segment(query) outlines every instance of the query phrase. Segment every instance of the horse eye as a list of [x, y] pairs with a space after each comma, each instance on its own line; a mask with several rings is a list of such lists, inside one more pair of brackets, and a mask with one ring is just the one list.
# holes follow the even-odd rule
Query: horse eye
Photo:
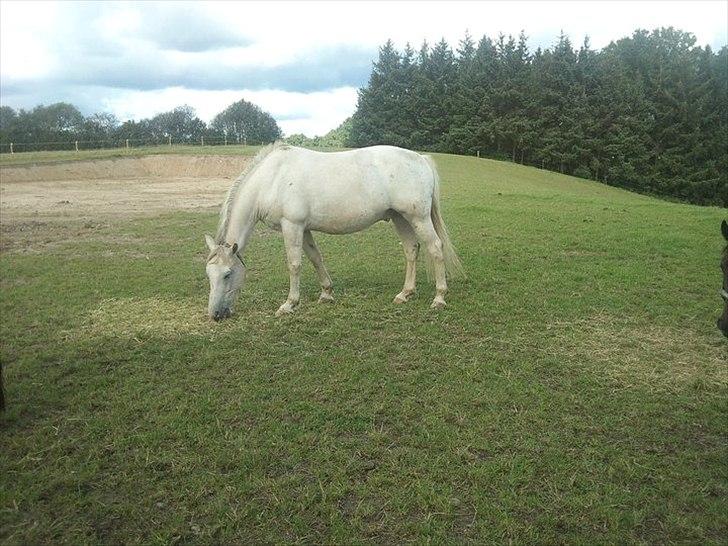
[[223, 278], [226, 279], [230, 278], [230, 277], [232, 273], [232, 271], [228, 271], [224, 276]]

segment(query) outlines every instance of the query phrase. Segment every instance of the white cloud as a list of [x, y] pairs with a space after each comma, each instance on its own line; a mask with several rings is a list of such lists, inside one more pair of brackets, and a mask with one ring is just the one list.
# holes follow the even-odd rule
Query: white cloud
[[526, 32], [532, 48], [550, 46], [562, 29], [577, 46], [588, 34], [595, 49], [630, 34], [637, 28], [675, 27], [695, 34], [699, 45], [710, 45], [716, 50], [728, 42], [728, 1], [641, 1], [391, 2], [137, 2], [133, 3], [21, 2], [0, 1], [0, 81], [5, 105], [28, 107], [30, 101], [51, 102], [62, 100], [87, 100], [83, 108], [93, 111], [109, 108], [121, 118], [142, 118], [186, 102], [195, 107], [205, 120], [242, 96], [272, 113], [286, 133], [321, 134], [334, 127], [354, 111], [356, 100], [354, 86], [363, 84], [368, 67], [368, 53], [391, 38], [399, 49], [409, 42], [417, 49], [424, 39], [432, 44], [443, 37], [455, 48], [467, 29], [474, 38]]
[[299, 49], [335, 44], [380, 45], [390, 37], [400, 47], [408, 41], [417, 47], [425, 38], [431, 43], [443, 37], [452, 45], [457, 44], [467, 28], [476, 39], [485, 34], [496, 36], [499, 32], [516, 35], [523, 29], [528, 36], [550, 38], [545, 45], [550, 44], [562, 30], [578, 42], [587, 34], [591, 37], [593, 46], [599, 48], [640, 28], [652, 29], [663, 26], [672, 26], [694, 33], [700, 45], [722, 46], [727, 41], [728, 2], [711, 0], [655, 1], [602, 1], [581, 2], [571, 1], [416, 2], [250, 2], [236, 5], [228, 2], [207, 3], [208, 9], [219, 16], [237, 20], [241, 32], [277, 55], [286, 50], [291, 59]]
[[56, 60], [51, 51], [52, 44], [40, 38], [52, 33], [58, 6], [51, 2], [24, 3], [6, 2], [0, 2], [0, 78], [32, 78], [42, 76], [51, 72], [55, 67]]
[[271, 90], [245, 92], [251, 99], [246, 99], [258, 105], [279, 120], [279, 125], [286, 135], [297, 133], [302, 133], [308, 136], [321, 135], [338, 126], [348, 117], [352, 115], [356, 109], [357, 89], [353, 87], [344, 87], [321, 92], [300, 93]]

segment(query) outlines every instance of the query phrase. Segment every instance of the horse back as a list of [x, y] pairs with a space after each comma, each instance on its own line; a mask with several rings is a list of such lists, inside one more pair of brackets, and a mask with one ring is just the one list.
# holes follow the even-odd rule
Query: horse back
[[388, 217], [389, 211], [394, 210], [408, 214], [429, 214], [434, 188], [434, 176], [426, 158], [412, 151], [390, 146], [376, 146], [355, 150], [327, 153], [298, 148], [287, 148], [272, 158], [270, 176], [274, 177], [268, 197], [268, 209], [275, 220], [286, 218], [295, 222], [303, 222], [311, 229], [333, 233], [348, 233], [359, 230]]

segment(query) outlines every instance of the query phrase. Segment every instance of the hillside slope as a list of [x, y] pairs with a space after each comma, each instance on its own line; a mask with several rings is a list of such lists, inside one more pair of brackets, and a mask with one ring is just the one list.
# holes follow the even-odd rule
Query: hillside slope
[[[392, 226], [384, 223], [350, 236], [315, 235], [334, 282], [336, 304], [317, 305], [318, 283], [310, 264], [304, 267], [301, 307], [289, 318], [272, 317], [288, 290], [281, 237], [261, 226], [246, 252], [247, 278], [233, 319], [215, 324], [206, 317], [205, 233], [214, 233], [218, 211], [210, 209], [94, 219], [41, 251], [10, 244], [0, 255], [0, 359], [4, 368], [9, 409], [0, 419], [0, 541], [10, 543], [212, 542], [217, 543], [572, 543], [719, 544], [726, 535], [726, 341], [717, 330], [721, 209], [669, 203], [586, 181], [507, 163], [436, 154], [441, 177], [443, 215], [469, 277], [451, 283], [447, 309], [430, 311], [433, 289], [421, 266], [416, 298], [401, 307], [390, 302], [403, 282], [404, 259]], [[34, 228], [51, 232], [77, 221], [69, 215], [58, 220], [40, 213], [33, 217]], [[3, 241], [28, 234], [25, 224], [4, 225]]]

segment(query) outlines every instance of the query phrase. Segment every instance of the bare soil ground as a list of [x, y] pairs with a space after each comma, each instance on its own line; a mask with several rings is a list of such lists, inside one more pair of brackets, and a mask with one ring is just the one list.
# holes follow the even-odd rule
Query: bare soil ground
[[237, 177], [250, 159], [245, 157], [195, 156], [151, 156], [20, 167], [7, 167], [0, 169], [0, 250], [24, 251], [82, 235], [84, 231], [131, 217], [150, 215], [177, 210], [208, 210], [219, 206], [233, 179]]

